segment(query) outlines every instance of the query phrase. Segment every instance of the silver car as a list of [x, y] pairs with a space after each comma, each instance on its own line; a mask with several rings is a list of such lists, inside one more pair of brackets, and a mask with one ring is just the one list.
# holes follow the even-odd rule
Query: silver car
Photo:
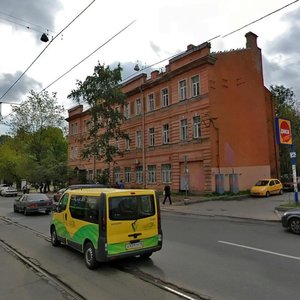
[[41, 212], [46, 214], [50, 213], [53, 207], [53, 203], [51, 199], [50, 200], [46, 194], [38, 193], [33, 193], [31, 194], [26, 194], [22, 195], [19, 199], [15, 200], [13, 207], [14, 212], [21, 212], [25, 215], [36, 212]]
[[2, 197], [3, 196], [5, 197], [8, 196], [12, 196], [16, 197], [18, 193], [17, 189], [13, 187], [9, 186], [8, 187], [4, 187], [2, 188], [0, 193]]

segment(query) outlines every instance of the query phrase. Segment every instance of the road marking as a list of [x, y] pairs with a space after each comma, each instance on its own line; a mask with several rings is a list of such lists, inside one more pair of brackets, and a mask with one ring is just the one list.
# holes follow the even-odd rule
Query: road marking
[[234, 243], [223, 241], [219, 241], [217, 242], [225, 244], [238, 247], [243, 248], [260, 252], [270, 254], [279, 256], [287, 258], [296, 260], [300, 260], [300, 257], [299, 257], [288, 255], [283, 254], [275, 252], [262, 249], [258, 248], [252, 247], [247, 246]]

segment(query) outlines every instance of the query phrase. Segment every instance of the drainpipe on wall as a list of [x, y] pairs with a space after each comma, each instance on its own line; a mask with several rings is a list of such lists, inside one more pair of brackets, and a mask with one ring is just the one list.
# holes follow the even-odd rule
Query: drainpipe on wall
[[141, 86], [139, 88], [141, 94], [142, 108], [142, 163], [143, 171], [142, 175], [143, 183], [143, 188], [146, 188], [146, 167], [145, 150], [145, 103], [143, 95], [143, 92]]
[[142, 89], [140, 88], [142, 96], [143, 109], [142, 124], [142, 133], [143, 131], [142, 138], [142, 152], [143, 170], [143, 187], [145, 188], [147, 187], [146, 180], [146, 163], [145, 146], [145, 106], [144, 95]]

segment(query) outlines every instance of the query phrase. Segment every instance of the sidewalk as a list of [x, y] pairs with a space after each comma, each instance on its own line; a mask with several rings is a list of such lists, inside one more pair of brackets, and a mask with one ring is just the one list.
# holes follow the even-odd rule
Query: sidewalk
[[282, 204], [287, 203], [292, 201], [292, 193], [285, 193], [285, 194], [276, 196], [256, 198], [250, 198], [247, 196], [239, 196], [227, 197], [226, 199], [208, 198], [197, 196], [192, 197], [188, 200], [184, 200], [184, 196], [176, 196], [172, 198], [173, 203], [171, 206], [167, 201], [165, 205], [161, 203], [161, 210], [164, 212], [170, 212], [184, 214], [188, 214], [206, 216], [220, 216], [238, 218], [268, 221], [280, 221], [282, 213], [284, 213], [277, 208]]

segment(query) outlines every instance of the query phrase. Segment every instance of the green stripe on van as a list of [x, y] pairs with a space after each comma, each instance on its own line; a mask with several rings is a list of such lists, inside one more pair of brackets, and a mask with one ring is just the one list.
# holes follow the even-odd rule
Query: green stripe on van
[[79, 228], [71, 238], [70, 234], [67, 231], [65, 225], [61, 222], [56, 220], [52, 223], [55, 225], [57, 233], [58, 236], [65, 237], [69, 240], [82, 245], [85, 239], [87, 239], [91, 240], [96, 250], [98, 245], [99, 229], [98, 231], [99, 225], [97, 224], [87, 223], [87, 225], [85, 225]]
[[142, 240], [143, 244], [143, 247], [141, 248], [129, 250], [126, 249], [126, 244], [127, 246], [128, 242], [124, 243], [124, 242], [122, 243], [108, 244], [108, 255], [113, 255], [120, 254], [133, 251], [138, 252], [138, 250], [145, 250], [143, 249], [154, 247], [158, 245], [158, 235], [156, 235], [156, 236]]

